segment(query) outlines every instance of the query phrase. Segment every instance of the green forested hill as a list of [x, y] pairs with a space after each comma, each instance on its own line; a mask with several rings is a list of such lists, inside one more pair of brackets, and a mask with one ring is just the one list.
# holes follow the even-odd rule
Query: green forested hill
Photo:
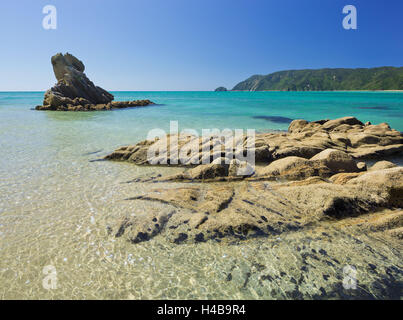
[[298, 70], [293, 70], [276, 72], [268, 75], [255, 75], [236, 85], [232, 90], [243, 91], [263, 91], [268, 90], [291, 91], [321, 91], [344, 90], [403, 90], [403, 67], [398, 68], [394, 67], [381, 67], [377, 68], [370, 68], [348, 69], [340, 68], [336, 69]]

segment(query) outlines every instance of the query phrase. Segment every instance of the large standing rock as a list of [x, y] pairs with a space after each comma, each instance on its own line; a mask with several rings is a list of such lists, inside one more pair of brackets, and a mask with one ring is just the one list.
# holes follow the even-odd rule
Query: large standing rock
[[102, 88], [95, 86], [93, 82], [88, 79], [84, 72], [85, 68], [83, 62], [67, 52], [64, 56], [61, 52], [51, 57], [51, 62], [53, 67], [54, 73], [57, 80], [57, 84], [46, 92], [44, 97], [43, 106], [37, 106], [36, 110], [82, 111], [101, 110], [105, 110], [128, 107], [141, 106], [152, 104], [150, 100], [143, 100], [127, 102], [113, 102], [114, 96]]
[[93, 84], [84, 73], [85, 67], [83, 63], [71, 54], [67, 53], [65, 55], [58, 53], [51, 58], [51, 60], [55, 76], [58, 81], [56, 85], [45, 93], [44, 106], [48, 105], [51, 106], [58, 107], [64, 104], [70, 104], [74, 105], [83, 104], [105, 104], [111, 102], [114, 98], [114, 96], [103, 89]]

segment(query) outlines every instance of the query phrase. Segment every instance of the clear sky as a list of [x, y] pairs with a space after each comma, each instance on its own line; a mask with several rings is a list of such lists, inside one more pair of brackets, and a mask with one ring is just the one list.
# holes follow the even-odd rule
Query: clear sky
[[[221, 85], [230, 88], [253, 74], [265, 74], [286, 69], [341, 67], [403, 66], [403, 0], [397, 0], [112, 0], [105, 1], [89, 0], [0, 0], [0, 91], [15, 90], [45, 90], [55, 83], [49, 57], [58, 52], [71, 52], [85, 63], [87, 76], [96, 84], [108, 90], [212, 90]], [[347, 30], [342, 27], [343, 7], [349, 4], [355, 5], [358, 12], [358, 30]], [[57, 30], [46, 30], [42, 28], [43, 7], [50, 4], [57, 8]]]

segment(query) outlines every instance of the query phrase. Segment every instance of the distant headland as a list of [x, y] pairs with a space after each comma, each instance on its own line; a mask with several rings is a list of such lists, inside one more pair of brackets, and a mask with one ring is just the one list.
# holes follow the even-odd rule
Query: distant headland
[[378, 90], [387, 91], [398, 91], [403, 90], [403, 67], [379, 67], [377, 68], [359, 68], [355, 69], [337, 68], [295, 70], [280, 71], [266, 75], [255, 75], [237, 84], [231, 91], [362, 91], [374, 91]]

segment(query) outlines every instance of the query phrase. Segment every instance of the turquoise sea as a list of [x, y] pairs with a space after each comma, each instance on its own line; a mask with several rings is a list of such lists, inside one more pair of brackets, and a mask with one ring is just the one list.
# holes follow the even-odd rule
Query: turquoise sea
[[[133, 144], [146, 138], [148, 131], [155, 128], [169, 129], [170, 121], [179, 121], [179, 128], [203, 129], [216, 128], [271, 130], [286, 130], [291, 119], [315, 120], [353, 115], [363, 122], [369, 121], [375, 124], [386, 121], [393, 128], [403, 132], [403, 93], [393, 92], [128, 92], [113, 92], [116, 100], [150, 99], [158, 105], [148, 107], [98, 112], [56, 112], [31, 110], [42, 101], [44, 92], [0, 92], [0, 298], [172, 298], [243, 298], [247, 299], [270, 298], [271, 288], [263, 286], [258, 293], [254, 284], [242, 288], [243, 274], [248, 274], [252, 262], [266, 265], [270, 264], [270, 254], [261, 248], [259, 242], [247, 243], [238, 246], [224, 247], [211, 243], [175, 246], [156, 238], [138, 245], [116, 241], [107, 235], [106, 226], [129, 214], [136, 214], [158, 209], [163, 205], [136, 204], [123, 200], [140, 192], [146, 192], [149, 185], [123, 183], [139, 176], [161, 170], [165, 173], [174, 172], [177, 168], [138, 167], [127, 163], [95, 161], [122, 145]], [[45, 291], [42, 285], [42, 267], [53, 264], [57, 269], [61, 290]], [[239, 285], [225, 282], [227, 272], [235, 260], [240, 267]]]
[[93, 124], [102, 125], [103, 129], [116, 135], [124, 131], [126, 136], [144, 136], [144, 133], [154, 127], [163, 128], [168, 126], [170, 120], [179, 120], [179, 127], [194, 128], [254, 128], [258, 130], [277, 129], [284, 130], [288, 128], [289, 119], [298, 119], [315, 120], [348, 116], [354, 116], [364, 122], [369, 121], [373, 123], [388, 122], [392, 128], [403, 131], [403, 92], [397, 92], [112, 92], [117, 100], [150, 99], [159, 105], [151, 108], [122, 110], [106, 113], [101, 112], [88, 114], [82, 113], [60, 113], [54, 114], [48, 113], [38, 114], [28, 111], [36, 105], [41, 104], [43, 97], [43, 92], [0, 92], [0, 112], [2, 128], [5, 120], [10, 126], [14, 121], [22, 124], [26, 121], [36, 123], [40, 127], [53, 124], [59, 121], [70, 121], [71, 126], [85, 123], [88, 131], [94, 130]]

